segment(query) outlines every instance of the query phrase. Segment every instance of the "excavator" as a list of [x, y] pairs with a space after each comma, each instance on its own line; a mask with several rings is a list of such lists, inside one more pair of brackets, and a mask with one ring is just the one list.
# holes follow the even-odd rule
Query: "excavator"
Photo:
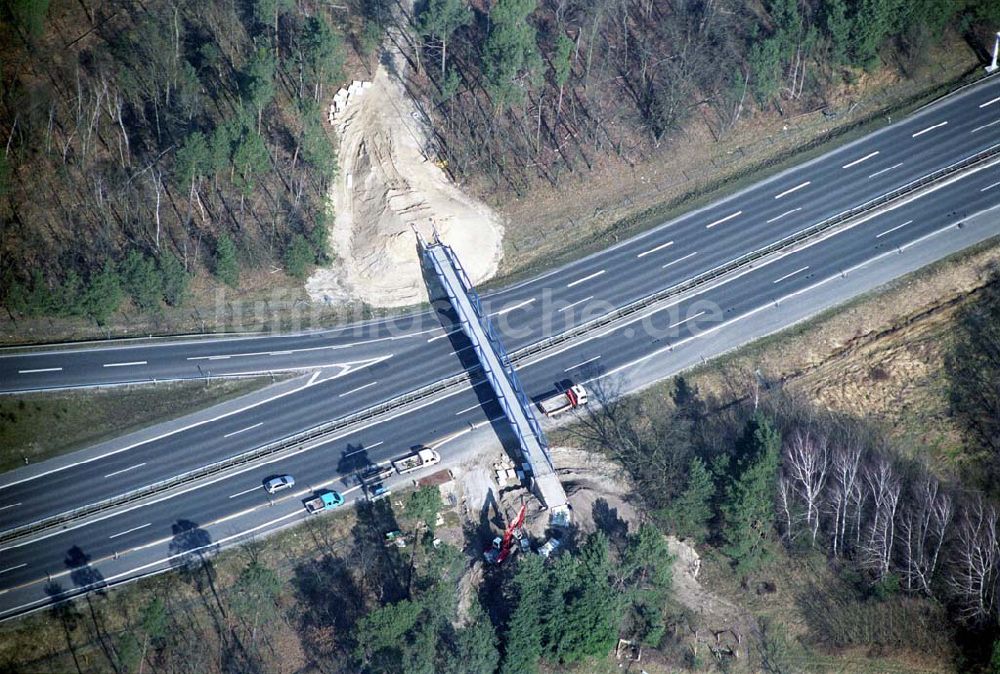
[[526, 503], [522, 505], [517, 515], [508, 525], [503, 536], [494, 538], [492, 545], [484, 551], [484, 558], [487, 563], [493, 565], [500, 565], [507, 559], [514, 550], [513, 544], [516, 539], [523, 546], [527, 543], [522, 528], [526, 513]]

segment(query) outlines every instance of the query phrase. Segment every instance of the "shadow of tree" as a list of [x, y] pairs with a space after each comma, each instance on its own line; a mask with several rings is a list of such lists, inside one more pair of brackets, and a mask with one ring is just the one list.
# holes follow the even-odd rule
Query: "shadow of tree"
[[[210, 559], [211, 554], [217, 546], [212, 542], [210, 534], [193, 521], [180, 518], [171, 527], [173, 538], [168, 547], [172, 565], [184, 579], [188, 581], [203, 597], [205, 587], [209, 587], [219, 614], [224, 618], [226, 613], [215, 584], [215, 571]], [[206, 607], [216, 623], [217, 631], [221, 637], [224, 633], [215, 611], [206, 602]]]
[[78, 673], [82, 674], [83, 670], [77, 654], [76, 646], [73, 641], [72, 635], [76, 630], [82, 617], [75, 604], [67, 598], [68, 594], [60, 584], [55, 582], [49, 582], [45, 587], [45, 592], [52, 602], [51, 615], [59, 624], [62, 628], [68, 651], [70, 652], [75, 667]]
[[605, 533], [612, 544], [620, 547], [625, 544], [628, 531], [628, 523], [619, 517], [617, 508], [612, 508], [605, 498], [599, 498], [592, 504], [592, 515], [596, 528]]
[[373, 596], [377, 597], [380, 603], [390, 603], [406, 598], [406, 584], [407, 578], [406, 561], [395, 546], [385, 546], [385, 534], [399, 529], [398, 524], [388, 499], [372, 502], [359, 503], [356, 513], [356, 522], [351, 532], [354, 553], [353, 562], [360, 572], [367, 590]]
[[328, 554], [317, 560], [311, 560], [296, 566], [292, 582], [302, 611], [299, 618], [299, 631], [306, 653], [322, 671], [343, 671], [345, 661], [350, 658], [355, 646], [352, 636], [354, 626], [358, 619], [364, 615], [364, 593], [354, 578], [351, 568], [342, 558]]
[[102, 572], [91, 566], [91, 557], [78, 546], [74, 545], [67, 552], [64, 562], [66, 566], [70, 571], [70, 578], [79, 589], [85, 592], [85, 597], [96, 637], [104, 655], [113, 670], [119, 671], [118, 661], [114, 656], [114, 650], [109, 637], [92, 599], [93, 594], [105, 596], [107, 584]]

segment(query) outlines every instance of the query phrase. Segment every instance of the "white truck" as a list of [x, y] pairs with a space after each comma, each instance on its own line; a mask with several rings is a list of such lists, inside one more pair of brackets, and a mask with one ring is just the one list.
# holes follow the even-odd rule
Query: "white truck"
[[572, 386], [538, 402], [539, 409], [548, 417], [554, 417], [564, 412], [587, 404], [588, 400], [588, 395], [586, 389], [581, 385], [577, 384]]
[[392, 462], [393, 466], [399, 474], [404, 474], [410, 472], [436, 464], [440, 462], [440, 456], [438, 452], [428, 448], [423, 448], [407, 456]]

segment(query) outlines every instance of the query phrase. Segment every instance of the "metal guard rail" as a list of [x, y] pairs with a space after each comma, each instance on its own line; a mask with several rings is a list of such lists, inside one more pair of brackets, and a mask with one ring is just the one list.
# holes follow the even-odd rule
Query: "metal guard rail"
[[694, 290], [721, 277], [739, 270], [763, 258], [810, 239], [850, 219], [905, 196], [921, 188], [1000, 154], [1000, 143], [985, 150], [882, 195], [851, 209], [844, 211], [759, 249], [746, 254], [682, 282], [634, 301], [622, 307], [558, 334], [517, 350], [511, 354], [511, 360], [515, 363], [619, 320], [666, 299]]
[[[336, 431], [356, 423], [373, 418], [408, 404], [421, 400], [470, 380], [477, 367], [467, 371], [414, 390], [370, 408], [317, 426], [246, 452], [114, 497], [8, 530], [0, 533], [0, 544], [6, 542], [142, 499], [258, 460]], [[690, 291], [767, 256], [804, 241], [862, 213], [900, 198], [922, 187], [1000, 154], [1000, 143], [965, 159], [938, 170], [858, 206], [842, 212], [757, 250], [753, 251], [683, 282], [652, 294], [579, 326], [515, 351], [509, 356], [512, 364], [604, 326], [667, 298]]]
[[8, 530], [0, 533], [0, 544], [82, 518], [96, 515], [114, 508], [206, 478], [239, 466], [248, 464], [319, 438], [357, 423], [365, 421], [452, 388], [472, 379], [473, 369], [414, 390], [369, 408], [311, 428], [296, 434], [251, 450], [145, 486], [138, 489]]

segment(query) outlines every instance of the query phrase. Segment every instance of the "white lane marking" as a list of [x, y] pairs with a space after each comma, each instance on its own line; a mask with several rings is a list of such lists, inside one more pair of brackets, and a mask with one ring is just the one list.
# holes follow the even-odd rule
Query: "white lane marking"
[[110, 367], [116, 367], [137, 366], [146, 365], [148, 361], [132, 361], [134, 362], [130, 362], [110, 363], [104, 364], [101, 366], [107, 368]]
[[52, 368], [42, 368], [34, 369], [18, 370], [18, 374], [28, 374], [50, 372], [55, 372], [62, 371], [63, 367], [56, 367]]
[[913, 222], [913, 220], [909, 220], [901, 224], [884, 231], [876, 235], [876, 239], [881, 238], [881, 237], [897, 230]]
[[113, 539], [145, 528], [151, 526], [152, 523], [148, 523], [127, 530], [122, 532], [117, 533], [108, 537], [109, 539]]
[[461, 331], [461, 328], [457, 328], [450, 331], [444, 332], [443, 334], [432, 337], [426, 340], [429, 343], [449, 336], [457, 332]]
[[996, 120], [996, 121], [977, 127], [971, 131], [971, 133], [975, 133], [983, 129], [991, 127], [999, 123], [1000, 123], [1000, 120]]
[[16, 566], [10, 567], [0, 570], [0, 574], [26, 567], [28, 563], [23, 563], [21, 564]]
[[[287, 460], [292, 457], [313, 450], [362, 431], [407, 415], [414, 414], [427, 407], [438, 404], [442, 401], [489, 383], [485, 380], [470, 386], [460, 386], [437, 397], [433, 397], [410, 408], [392, 413], [385, 417], [368, 421], [361, 426], [328, 438], [322, 438], [273, 460], [267, 461], [261, 464], [252, 463], [234, 473], [228, 473], [210, 479], [206, 482], [171, 493], [151, 501], [132, 506], [124, 510], [116, 512], [115, 516], [176, 498], [188, 493], [235, 477], [244, 473], [258, 469], [262, 466]], [[15, 549], [108, 519], [111, 515], [106, 515], [97, 519], [69, 525], [66, 528], [45, 533], [33, 539], [0, 547], [0, 553]], [[296, 511], [243, 532], [219, 539], [206, 548], [213, 548], [226, 542], [261, 529], [275, 522], [284, 520], [297, 515], [306, 516], [304, 509], [297, 509]], [[173, 535], [129, 550], [134, 551], [168, 543], [172, 540]], [[315, 488], [322, 488], [339, 480], [341, 476], [320, 484], [311, 485]], [[206, 523], [205, 528], [232, 518], [228, 516], [219, 520]], [[68, 575], [69, 571], [59, 574], [52, 574], [52, 578]], [[105, 579], [108, 581], [126, 574], [119, 574]], [[139, 568], [145, 568], [156, 565], [155, 561]], [[181, 555], [174, 555], [162, 561], [168, 561]], [[251, 512], [256, 509], [250, 509], [244, 512]], [[0, 610], [1, 617], [4, 610]], [[188, 554], [194, 550], [182, 554]]]
[[362, 452], [364, 452], [382, 445], [384, 444], [384, 440], [370, 445], [363, 445], [358, 449], [347, 453], [342, 456], [346, 458]]
[[559, 312], [563, 312], [573, 307], [593, 299], [593, 295], [586, 298], [579, 300], [557, 310]]
[[709, 229], [737, 217], [743, 213], [742, 210], [740, 210], [713, 222], [706, 225], [706, 228]]
[[895, 169], [903, 165], [903, 161], [892, 166], [878, 171], [874, 173], [869, 175], [868, 178], [871, 179], [887, 172]]
[[584, 282], [603, 275], [607, 271], [602, 269], [602, 270], [567, 284], [567, 288], [573, 287]]
[[788, 215], [789, 215], [803, 209], [800, 207], [785, 212], [773, 218], [766, 221], [766, 224], [769, 224], [781, 219]]
[[594, 357], [584, 361], [576, 364], [565, 369], [564, 372], [568, 372], [571, 370], [578, 368], [595, 361], [601, 358], [600, 354], [599, 356]]
[[1000, 182], [996, 182], [984, 187], [979, 191], [984, 192], [995, 187], [1000, 186]]
[[842, 169], [848, 169], [880, 154], [878, 150], [871, 153], [860, 158], [850, 162], [842, 166]]
[[[236, 415], [294, 394], [308, 388], [308, 383], [276, 394], [255, 402], [250, 403], [240, 408], [217, 415], [211, 418], [195, 422], [134, 443], [84, 460], [72, 462], [28, 477], [0, 484], [0, 491], [27, 482], [52, 474], [104, 459], [162, 439], [207, 424], [217, 422], [225, 418]], [[369, 367], [392, 358], [393, 353], [385, 356], [365, 361], [356, 361], [351, 363], [330, 365], [342, 367], [341, 373], [324, 381], [343, 376], [347, 373], [354, 370], [354, 366], [364, 363], [364, 367]], [[63, 529], [57, 533], [63, 533], [69, 529]]]
[[257, 490], [262, 489], [262, 485], [258, 485], [254, 487], [249, 489], [247, 489], [229, 496], [228, 498], [231, 499]]
[[947, 125], [949, 123], [946, 121], [933, 125], [922, 130], [912, 134], [911, 137], [914, 138], [933, 130]]
[[264, 422], [258, 422], [258, 423], [236, 431], [230, 433], [223, 436], [224, 438], [228, 438], [234, 436], [261, 426]]
[[702, 311], [688, 318], [668, 326], [668, 329], [676, 327], [693, 320], [697, 318], [706, 313], [706, 311]]
[[512, 311], [530, 304], [534, 302], [536, 298], [532, 298], [515, 305], [505, 308], [493, 313], [489, 314], [490, 317], [503, 315]]
[[0, 507], [0, 511], [8, 509], [14, 507], [20, 506], [21, 504], [19, 501], [18, 503], [10, 504]]
[[104, 476], [105, 478], [109, 478], [123, 473], [128, 472], [146, 465], [146, 461], [129, 467], [121, 470], [115, 471]]
[[806, 181], [801, 184], [775, 195], [774, 199], [779, 199], [783, 197], [807, 186], [811, 184], [811, 181]]
[[665, 264], [660, 267], [662, 268], [666, 268], [673, 265], [683, 261], [697, 254], [697, 252], [693, 252], [689, 254], [681, 257]]
[[808, 265], [803, 267], [785, 275], [773, 281], [773, 284], [776, 284], [797, 274], [808, 269], [809, 267]]
[[477, 404], [461, 410], [455, 414], [457, 416], [473, 410], [481, 408], [481, 404], [477, 403]]
[[317, 371], [313, 373], [313, 374], [307, 383], [306, 386], [310, 386], [314, 384], [320, 373], [321, 372], [317, 370]]
[[290, 350], [286, 350], [284, 351], [280, 351], [270, 352], [266, 355], [273, 356], [277, 356], [290, 355], [295, 352]]
[[362, 386], [355, 388], [340, 394], [338, 397], [344, 397], [351, 394], [356, 392], [376, 385], [379, 382], [371, 382]]
[[978, 106], [980, 108], [984, 108], [994, 103], [999, 102], [1000, 102], [1000, 97], [997, 97]]
[[651, 249], [638, 254], [636, 257], [641, 258], [645, 256], [659, 251], [673, 245], [674, 241], [671, 240], [663, 244], [657, 246]]

